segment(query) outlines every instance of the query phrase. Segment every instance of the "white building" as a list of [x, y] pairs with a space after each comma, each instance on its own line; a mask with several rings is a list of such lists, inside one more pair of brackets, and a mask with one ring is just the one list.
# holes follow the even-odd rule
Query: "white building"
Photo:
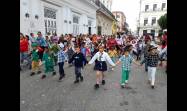
[[59, 35], [69, 33], [75, 34], [76, 35], [81, 33], [84, 34], [90, 33], [91, 34], [95, 34], [96, 32], [96, 10], [99, 8], [90, 0], [20, 0], [20, 32], [25, 33], [23, 34], [28, 34], [32, 32], [36, 33], [37, 31], [41, 31], [44, 35], [48, 33], [46, 32], [55, 33], [56, 31], [57, 35]]
[[140, 14], [139, 21], [140, 19], [138, 26], [140, 28], [139, 31], [139, 35], [142, 35], [147, 33], [152, 34], [156, 36], [158, 35], [161, 30], [161, 29], [158, 24], [157, 21], [161, 16], [167, 13], [167, 0], [140, 0]]
[[112, 0], [100, 0], [101, 4], [102, 2], [104, 6], [110, 11], [111, 11], [112, 5]]

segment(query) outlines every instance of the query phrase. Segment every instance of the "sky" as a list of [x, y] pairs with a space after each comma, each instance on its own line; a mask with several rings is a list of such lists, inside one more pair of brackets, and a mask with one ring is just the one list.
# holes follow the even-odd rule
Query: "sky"
[[139, 3], [140, 0], [113, 0], [112, 9], [110, 10], [115, 11], [121, 11], [125, 14], [126, 18], [126, 22], [129, 24], [129, 28], [133, 31], [137, 30], [137, 25], [136, 27], [137, 23], [137, 20], [139, 16], [139, 6], [140, 8]]

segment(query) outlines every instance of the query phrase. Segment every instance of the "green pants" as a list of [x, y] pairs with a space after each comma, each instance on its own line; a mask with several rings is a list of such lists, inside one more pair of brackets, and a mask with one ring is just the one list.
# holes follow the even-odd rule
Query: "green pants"
[[124, 84], [127, 79], [128, 81], [129, 77], [129, 72], [131, 71], [127, 70], [122, 69], [121, 84]]

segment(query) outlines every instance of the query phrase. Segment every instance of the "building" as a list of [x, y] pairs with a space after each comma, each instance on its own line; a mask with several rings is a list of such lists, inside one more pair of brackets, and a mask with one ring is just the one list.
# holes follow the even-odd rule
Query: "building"
[[161, 29], [158, 24], [157, 21], [160, 17], [166, 13], [167, 13], [167, 0], [140, 0], [140, 12], [138, 24], [139, 35], [143, 35], [147, 33], [154, 35], [152, 36], [157, 36], [161, 31]]
[[25, 33], [23, 34], [28, 34], [32, 32], [36, 33], [37, 31], [41, 31], [44, 35], [48, 33], [48, 32], [53, 33], [57, 33], [57, 35], [65, 34], [67, 33], [71, 33], [75, 35], [82, 33], [83, 34], [87, 34], [87, 33], [91, 34], [95, 34], [96, 32], [96, 12], [99, 8], [96, 4], [91, 1], [93, 0], [20, 0], [20, 32]]
[[112, 5], [112, 0], [100, 0], [101, 3], [110, 11], [111, 11]]
[[[111, 35], [115, 32], [113, 28], [114, 28], [114, 24], [116, 20], [113, 14], [112, 13], [105, 5], [107, 5], [110, 9], [112, 4], [112, 2], [112, 0], [91, 0], [95, 2], [95, 3], [99, 8], [96, 13], [96, 18], [97, 34], [100, 35]], [[107, 4], [109, 5], [106, 4], [104, 5], [104, 3], [111, 3], [111, 4]]]
[[126, 17], [125, 16], [123, 12], [119, 11], [114, 11], [112, 12], [115, 17], [117, 20], [117, 26], [118, 24], [117, 32], [124, 32], [125, 30]]

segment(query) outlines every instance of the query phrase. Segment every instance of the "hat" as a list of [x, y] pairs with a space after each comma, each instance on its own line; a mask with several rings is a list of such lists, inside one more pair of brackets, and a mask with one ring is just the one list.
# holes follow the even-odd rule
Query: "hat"
[[37, 43], [32, 43], [32, 47], [37, 47], [38, 46]]
[[152, 44], [149, 48], [149, 52], [150, 51], [153, 49], [157, 49], [157, 46], [153, 45]]

